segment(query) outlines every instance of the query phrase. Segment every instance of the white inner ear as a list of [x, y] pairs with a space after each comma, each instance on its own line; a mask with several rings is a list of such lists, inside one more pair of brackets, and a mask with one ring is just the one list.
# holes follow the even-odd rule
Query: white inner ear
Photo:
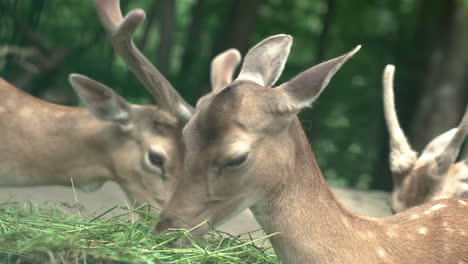
[[[310, 107], [313, 102], [318, 98], [325, 88], [329, 83], [332, 78], [341, 67], [347, 60], [343, 59], [340, 63], [336, 64], [328, 73], [323, 81], [323, 82], [318, 93], [314, 96], [303, 101], [299, 102], [296, 103], [296, 107], [300, 109], [308, 107]], [[358, 51], [360, 46], [357, 47], [359, 48], [355, 48], [355, 52], [353, 52], [353, 54]]]
[[259, 73], [251, 72], [241, 72], [237, 78], [236, 80], [244, 80], [251, 81], [264, 87], [265, 83], [262, 77]]
[[421, 161], [430, 161], [442, 153], [450, 142], [451, 140], [454, 136], [458, 129], [457, 128], [453, 128], [448, 131], [440, 135], [434, 139], [426, 146], [421, 155], [419, 159]]

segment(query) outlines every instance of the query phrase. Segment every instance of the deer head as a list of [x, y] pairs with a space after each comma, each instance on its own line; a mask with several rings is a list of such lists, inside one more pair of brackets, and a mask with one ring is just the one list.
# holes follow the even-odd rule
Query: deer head
[[114, 173], [113, 179], [122, 187], [132, 204], [140, 205], [146, 203], [161, 207], [169, 199], [180, 171], [183, 155], [183, 148], [179, 139], [184, 122], [180, 118], [169, 111], [154, 105], [134, 105], [129, 103], [108, 87], [84, 76], [73, 73], [70, 77], [70, 83], [95, 118], [104, 125], [112, 128], [104, 141], [112, 142], [112, 147], [107, 149], [108, 153], [102, 153], [110, 156]]
[[[277, 79], [284, 65], [292, 40], [290, 36], [278, 35], [262, 41], [248, 52], [243, 63], [240, 74], [236, 80], [226, 86], [200, 107], [183, 130], [183, 138], [186, 149], [183, 174], [171, 199], [155, 229], [158, 234], [169, 228], [190, 228], [206, 220], [216, 226], [249, 207], [267, 234], [280, 233], [270, 238], [275, 251], [283, 263], [461, 263], [468, 261], [466, 248], [468, 227], [467, 212], [468, 200], [458, 199], [444, 200], [414, 208], [398, 215], [381, 218], [362, 217], [354, 214], [343, 207], [335, 198], [322, 176], [296, 114], [316, 100], [337, 70], [358, 51], [359, 47], [344, 55], [310, 68], [289, 81], [272, 89], [268, 89]], [[196, 235], [205, 232], [208, 228], [204, 225], [192, 231]]]
[[183, 150], [180, 140], [183, 123], [173, 115], [153, 105], [142, 106], [130, 104], [107, 86], [80, 75], [72, 74], [69, 79], [71, 84], [88, 108], [68, 107], [48, 103], [33, 97], [17, 89], [0, 79], [0, 126], [2, 130], [0, 137], [4, 143], [0, 147], [0, 186], [64, 185], [70, 186], [72, 179], [75, 186], [86, 191], [94, 191], [107, 181], [115, 181], [123, 188], [132, 204], [140, 205], [147, 202], [159, 208], [169, 199], [179, 174], [183, 157]]
[[[279, 169], [284, 172], [280, 165], [292, 165], [290, 157], [296, 156], [287, 146], [294, 143], [289, 140], [287, 131], [295, 115], [301, 108], [309, 105], [320, 93], [339, 67], [359, 49], [337, 59], [326, 63], [317, 68], [312, 68], [288, 82], [273, 89], [269, 89], [279, 77], [282, 71], [292, 43], [292, 38], [287, 35], [277, 35], [264, 40], [249, 51], [245, 58], [238, 78], [214, 94], [210, 100], [200, 106], [197, 112], [184, 129], [183, 138], [187, 149], [183, 176], [164, 215], [165, 220], [161, 221], [157, 228], [159, 232], [171, 226], [191, 227], [207, 219], [215, 226], [223, 223], [233, 216], [257, 203], [264, 195], [264, 191], [269, 191], [277, 187], [283, 180], [272, 175], [272, 171]], [[307, 91], [297, 89], [308, 83], [317, 84], [319, 80], [323, 81]], [[300, 96], [309, 96], [307, 101], [300, 100]]]
[[384, 71], [383, 85], [384, 99], [384, 108], [385, 118], [390, 137], [390, 167], [394, 181], [394, 188], [392, 196], [392, 206], [395, 212], [399, 212], [416, 205], [443, 198], [458, 197], [468, 197], [468, 189], [465, 184], [468, 179], [468, 168], [464, 162], [455, 163], [461, 147], [468, 133], [468, 107], [459, 126], [448, 131], [440, 135], [431, 141], [425, 148], [419, 157], [417, 153], [413, 151], [404, 134], [399, 124], [395, 108], [393, 82], [395, 67], [388, 64]]
[[120, 9], [119, 0], [95, 0], [94, 4], [102, 24], [109, 36], [114, 49], [153, 97], [156, 105], [141, 106], [129, 104], [109, 88], [84, 76], [74, 74], [70, 76], [70, 83], [92, 113], [98, 120], [112, 124], [120, 128], [119, 139], [113, 139], [122, 142], [121, 146], [114, 149], [112, 155], [115, 162], [116, 179], [131, 201], [140, 204], [147, 202], [161, 206], [168, 199], [179, 172], [183, 155], [182, 146], [179, 140], [182, 128], [193, 113], [193, 108], [187, 104], [167, 80], [145, 57], [135, 46], [132, 38], [138, 27], [145, 20], [145, 12], [139, 9], [131, 11], [124, 19]]

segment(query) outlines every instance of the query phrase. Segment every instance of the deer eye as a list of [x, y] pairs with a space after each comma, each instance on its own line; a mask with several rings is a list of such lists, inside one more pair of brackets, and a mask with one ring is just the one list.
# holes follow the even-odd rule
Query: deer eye
[[248, 155], [248, 153], [247, 153], [240, 156], [230, 160], [224, 164], [223, 168], [230, 168], [239, 166], [243, 164], [244, 164], [247, 159]]
[[164, 159], [163, 156], [157, 153], [150, 151], [148, 154], [148, 159], [152, 165], [156, 167], [163, 168], [164, 163]]

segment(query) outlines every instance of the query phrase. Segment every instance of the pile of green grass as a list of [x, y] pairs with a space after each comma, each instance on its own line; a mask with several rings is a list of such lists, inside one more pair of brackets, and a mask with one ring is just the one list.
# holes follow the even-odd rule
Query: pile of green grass
[[[175, 263], [279, 263], [276, 257], [259, 246], [266, 238], [252, 239], [241, 239], [216, 230], [201, 238], [192, 238], [187, 230], [176, 231], [160, 236], [152, 235], [152, 228], [157, 220], [157, 213], [151, 213], [146, 205], [115, 216], [110, 216], [111, 212], [121, 207], [116, 206], [95, 217], [83, 217], [79, 212], [71, 214], [54, 205], [46, 205], [10, 203], [0, 205], [0, 263]], [[185, 242], [183, 247], [174, 241], [182, 238]], [[135, 214], [142, 216], [136, 220]]]

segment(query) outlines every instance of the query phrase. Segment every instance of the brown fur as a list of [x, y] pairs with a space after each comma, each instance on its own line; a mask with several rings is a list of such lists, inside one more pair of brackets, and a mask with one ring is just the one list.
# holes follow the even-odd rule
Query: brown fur
[[[129, 104], [109, 88], [83, 76], [75, 75], [70, 76], [70, 82], [91, 111], [82, 108], [66, 107], [47, 103], [23, 93], [1, 79], [0, 88], [0, 122], [2, 141], [0, 145], [0, 184], [4, 186], [49, 185], [71, 185], [71, 178], [76, 187], [89, 191], [97, 190], [105, 181], [116, 181], [127, 194], [131, 204], [136, 206], [147, 203], [160, 208], [169, 199], [180, 171], [183, 154], [183, 147], [179, 140], [183, 126], [193, 113], [193, 109], [180, 96], [170, 84], [133, 44], [132, 35], [144, 19], [144, 10], [134, 10], [124, 19], [121, 14], [118, 0], [96, 0], [95, 5], [102, 23], [108, 32], [114, 48], [158, 103], [158, 107], [153, 105], [142, 106]], [[163, 160], [162, 164], [156, 165], [149, 162], [149, 153], [159, 155]]]
[[[307, 84], [306, 80], [314, 79], [326, 83], [330, 75], [323, 71], [322, 63], [306, 73], [317, 74], [316, 78], [293, 78], [293, 84], [303, 84], [302, 88], [296, 85], [289, 89], [289, 82], [273, 89], [269, 89], [249, 81], [233, 87], [224, 94], [219, 93], [191, 119], [185, 128], [183, 136], [186, 147], [183, 175], [155, 230], [158, 234], [169, 228], [193, 227], [206, 219], [216, 226], [249, 207], [267, 234], [280, 232], [270, 239], [274, 249], [283, 263], [398, 263], [459, 264], [468, 262], [468, 200], [457, 199], [443, 200], [424, 205], [393, 216], [378, 218], [358, 216], [343, 207], [335, 198], [323, 177], [295, 113], [311, 102], [310, 97], [320, 93], [325, 85]], [[335, 64], [341, 64], [353, 55], [354, 51], [334, 60]], [[225, 166], [240, 156], [246, 157], [244, 161], [233, 166]], [[301, 92], [292, 95], [296, 89], [306, 89], [312, 87], [321, 91]], [[281, 37], [270, 37], [256, 46], [260, 47], [274, 39], [281, 41]], [[193, 235], [202, 234], [207, 230], [207, 225], [193, 231]], [[268, 49], [264, 54], [251, 51], [246, 55], [269, 56]], [[206, 139], [211, 133], [220, 134], [216, 140], [210, 141]], [[266, 76], [275, 77], [272, 73], [278, 70], [273, 68]], [[216, 130], [209, 133], [202, 133], [203, 129]], [[255, 62], [255, 57], [245, 61]], [[246, 69], [257, 69], [260, 65]], [[262, 67], [262, 72], [269, 70]]]
[[[93, 114], [85, 108], [67, 107], [48, 103], [33, 97], [13, 87], [4, 80], [0, 78], [0, 122], [2, 141], [0, 145], [0, 186], [63, 185], [70, 186], [72, 177], [76, 187], [89, 191], [97, 190], [105, 181], [116, 181], [127, 194], [131, 205], [141, 205], [145, 203], [161, 208], [172, 194], [177, 178], [181, 171], [184, 148], [181, 138], [182, 129], [193, 110], [180, 96], [170, 84], [133, 44], [131, 37], [145, 15], [142, 10], [134, 10], [124, 19], [121, 14], [118, 0], [96, 0], [95, 5], [102, 23], [109, 34], [115, 49], [154, 97], [159, 107], [152, 105], [142, 106], [129, 104], [109, 88], [83, 76], [71, 76], [72, 85], [76, 90]], [[212, 76], [218, 86], [223, 82], [229, 82], [240, 58], [238, 52], [231, 50], [216, 57], [213, 62]], [[164, 159], [163, 168], [156, 171], [147, 164], [148, 151], [155, 149]], [[117, 115], [121, 110], [129, 114], [122, 116]]]
[[[62, 185], [70, 186], [72, 177], [76, 187], [92, 191], [98, 188], [106, 181], [115, 181], [123, 188], [132, 204], [138, 205], [148, 203], [160, 207], [169, 197], [176, 177], [179, 173], [183, 155], [179, 140], [182, 128], [179, 122], [174, 123], [171, 115], [155, 106], [143, 106], [131, 105], [131, 121], [134, 127], [131, 131], [122, 131], [117, 124], [98, 121], [86, 108], [60, 106], [37, 99], [15, 88], [0, 78], [0, 121], [2, 141], [0, 145], [0, 186]], [[151, 146], [157, 146], [167, 153], [164, 173], [167, 180], [163, 180], [159, 174], [146, 166], [143, 160]]]

